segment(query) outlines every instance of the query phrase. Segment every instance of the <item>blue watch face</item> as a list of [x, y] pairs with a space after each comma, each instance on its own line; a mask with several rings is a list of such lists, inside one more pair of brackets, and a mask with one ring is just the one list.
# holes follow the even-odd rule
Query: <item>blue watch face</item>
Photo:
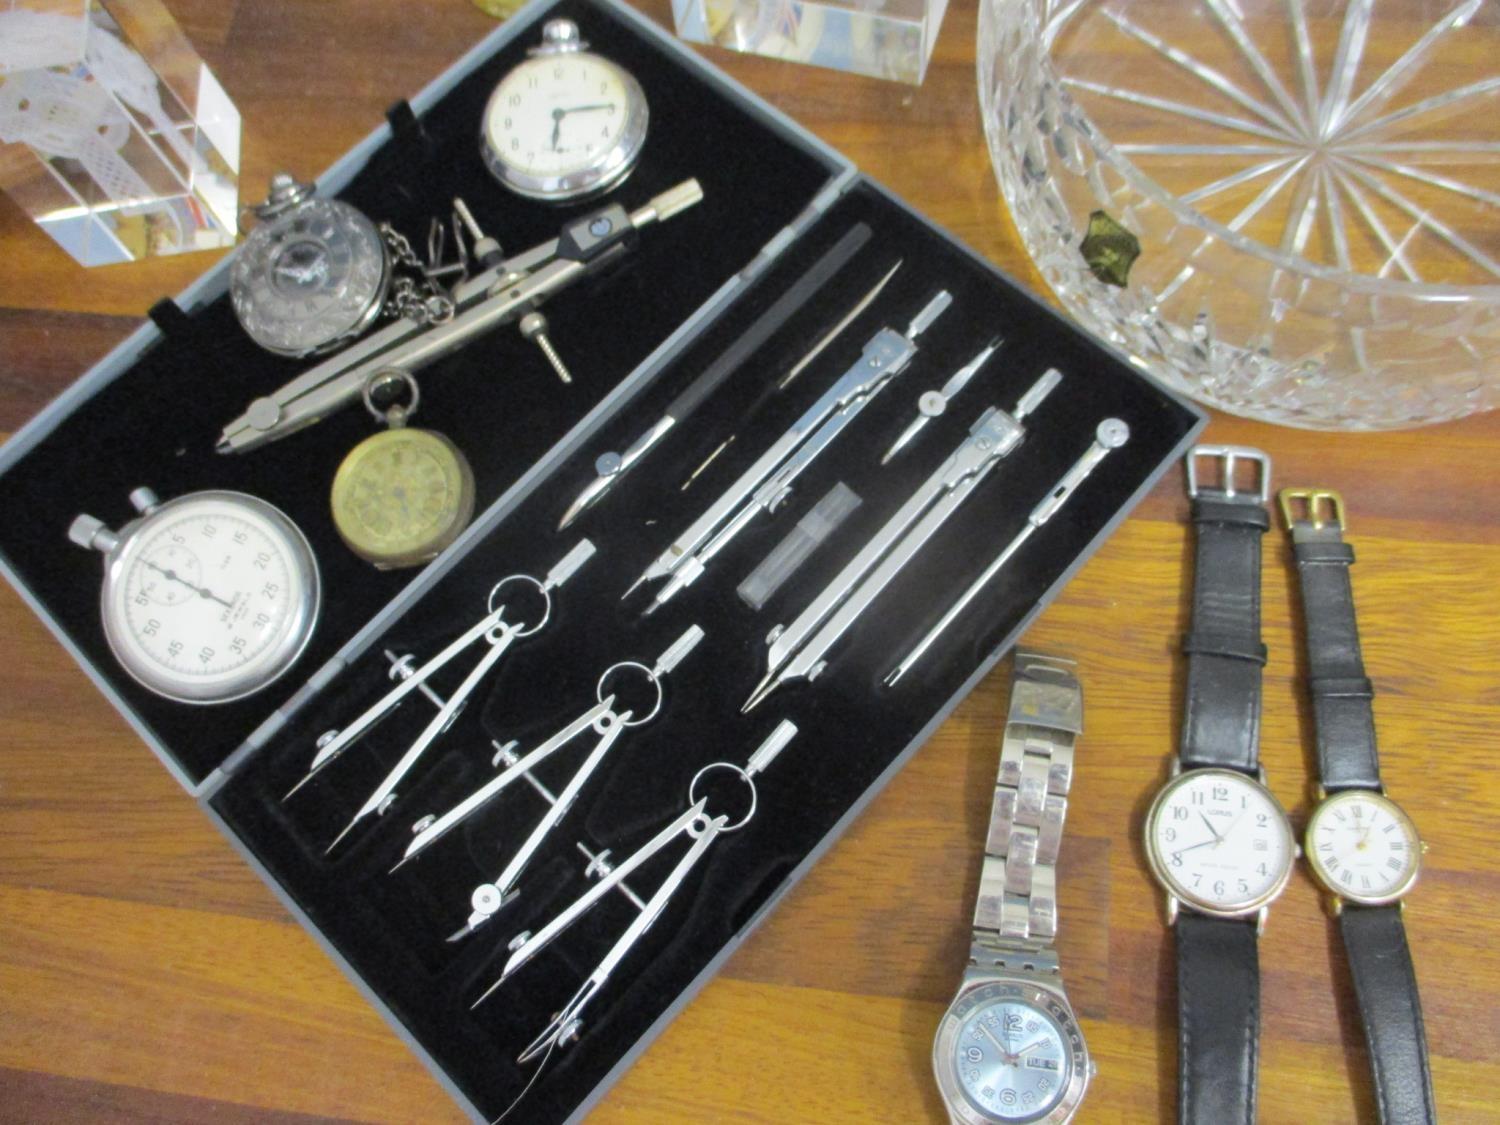
[[953, 1064], [963, 1096], [986, 1117], [1003, 1122], [1029, 1122], [1044, 1116], [1059, 1102], [1070, 1080], [1070, 1054], [1062, 1028], [1050, 1015], [1031, 1005], [1014, 999], [1002, 999], [977, 1007], [964, 1019], [955, 1042]]

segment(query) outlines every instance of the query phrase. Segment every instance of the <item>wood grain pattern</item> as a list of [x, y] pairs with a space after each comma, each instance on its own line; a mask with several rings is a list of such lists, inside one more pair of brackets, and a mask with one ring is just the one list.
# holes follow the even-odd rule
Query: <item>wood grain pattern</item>
[[[203, 818], [11, 590], [0, 591], [0, 735], [0, 1121], [458, 1121], [443, 1092]], [[601, 1122], [940, 1121], [943, 1115], [929, 1073], [930, 1038], [960, 974], [1005, 701], [1004, 669], [985, 682], [606, 1099], [593, 1118]], [[1208, 437], [1271, 450], [1280, 482], [1341, 488], [1350, 504], [1360, 610], [1389, 791], [1413, 813], [1432, 849], [1405, 918], [1421, 980], [1439, 1104], [1447, 1122], [1500, 1120], [1500, 948], [1491, 938], [1500, 920], [1500, 777], [1491, 750], [1500, 721], [1500, 630], [1493, 602], [1500, 579], [1500, 413], [1429, 430], [1389, 435], [1322, 435], [1216, 417]], [[1174, 746], [1180, 690], [1175, 646], [1185, 620], [1186, 499], [1172, 474], [1032, 629], [1026, 643], [1079, 658], [1089, 704], [1060, 875], [1063, 967], [1100, 1070], [1082, 1121], [1166, 1120], [1173, 1110], [1175, 1004], [1171, 952], [1138, 841], [1142, 816]], [[438, 73], [491, 26], [466, 0], [260, 0], [167, 0], [245, 117], [244, 182], [262, 184], [274, 166], [320, 169], [380, 121], [385, 105]], [[973, 84], [974, 0], [953, 0], [927, 83], [917, 90], [710, 50], [707, 55], [1014, 276], [1041, 292], [989, 174]], [[126, 333], [155, 298], [183, 287], [212, 261], [203, 255], [93, 272], [78, 269], [5, 200], [0, 206], [0, 429], [13, 430]], [[1370, 1120], [1373, 1104], [1348, 971], [1310, 880], [1300, 871], [1273, 910], [1263, 944], [1262, 1118], [1271, 1122]], [[1263, 750], [1272, 789], [1302, 819], [1312, 758], [1287, 543], [1279, 531], [1266, 538], [1266, 711]], [[669, 24], [666, 0], [645, 0], [646, 12]]]

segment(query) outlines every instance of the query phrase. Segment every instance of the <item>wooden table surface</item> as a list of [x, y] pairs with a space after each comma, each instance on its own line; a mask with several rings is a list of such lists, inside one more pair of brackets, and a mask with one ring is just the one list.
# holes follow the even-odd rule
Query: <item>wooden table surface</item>
[[[230, 848], [7, 586], [0, 608], [0, 1121], [291, 1121], [309, 1116], [391, 1122], [460, 1120], [458, 1109]], [[1494, 603], [1500, 580], [1500, 412], [1433, 429], [1383, 435], [1317, 435], [1215, 416], [1206, 439], [1257, 445], [1274, 455], [1278, 482], [1336, 487], [1349, 502], [1358, 601], [1388, 789], [1413, 815], [1432, 850], [1404, 916], [1422, 988], [1438, 1103], [1447, 1121], [1500, 1120], [1500, 759], [1500, 634]], [[929, 1065], [931, 1036], [961, 973], [1005, 702], [1007, 662], [973, 695], [601, 1104], [597, 1122], [942, 1120]], [[1025, 642], [1079, 659], [1088, 710], [1061, 864], [1061, 961], [1099, 1070], [1082, 1121], [1165, 1120], [1174, 1111], [1175, 1003], [1172, 948], [1137, 838], [1176, 741], [1187, 541], [1182, 477], [1174, 471], [1036, 624]], [[276, 167], [323, 168], [488, 30], [491, 21], [463, 0], [167, 0], [244, 116], [243, 183], [248, 198]], [[1014, 276], [1042, 292], [998, 195], [982, 137], [973, 80], [974, 0], [953, 0], [927, 81], [920, 90], [709, 50], [709, 57]], [[11, 432], [126, 334], [159, 295], [175, 292], [212, 262], [208, 254], [89, 272], [77, 267], [5, 200], [0, 200], [0, 427]], [[1306, 873], [1299, 868], [1260, 941], [1263, 988], [1260, 1100], [1265, 1121], [1371, 1120], [1374, 1102], [1343, 950]], [[1313, 763], [1286, 540], [1278, 528], [1266, 539], [1264, 753], [1272, 789], [1301, 822]], [[648, 14], [671, 26], [666, 0], [646, 0]]]

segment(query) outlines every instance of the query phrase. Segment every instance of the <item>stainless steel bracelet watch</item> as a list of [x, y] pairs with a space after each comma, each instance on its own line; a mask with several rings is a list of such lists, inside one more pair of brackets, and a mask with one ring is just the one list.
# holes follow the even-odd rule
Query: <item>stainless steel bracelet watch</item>
[[1072, 1119], [1095, 1069], [1063, 987], [1053, 942], [1057, 931], [1056, 864], [1072, 777], [1075, 742], [1082, 729], [1082, 695], [1071, 661], [1018, 651], [973, 925], [970, 963], [960, 987], [940, 1025], [934, 1044], [933, 1069], [952, 1120], [970, 1125], [1021, 1122], [1063, 1123]]

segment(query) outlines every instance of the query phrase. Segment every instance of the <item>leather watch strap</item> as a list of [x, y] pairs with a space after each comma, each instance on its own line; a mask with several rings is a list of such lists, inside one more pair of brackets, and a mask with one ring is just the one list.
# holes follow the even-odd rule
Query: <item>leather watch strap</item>
[[[1355, 560], [1353, 549], [1342, 541], [1343, 505], [1336, 493], [1314, 490], [1283, 490], [1283, 504], [1293, 497], [1307, 500], [1307, 519], [1293, 519], [1287, 508], [1304, 609], [1309, 692], [1312, 703], [1321, 783], [1328, 792], [1354, 787], [1379, 789], [1380, 782], [1372, 703], [1373, 688], [1364, 671], [1349, 569]], [[1324, 501], [1329, 506], [1331, 519], [1322, 518]]]
[[[1187, 455], [1187, 477], [1196, 537], [1191, 626], [1184, 642], [1188, 668], [1180, 757], [1182, 770], [1214, 766], [1257, 773], [1262, 671], [1267, 657], [1261, 638], [1261, 539], [1268, 529], [1269, 457], [1257, 450], [1231, 446], [1198, 446]], [[1254, 1125], [1259, 1022], [1259, 979], [1256, 919], [1209, 917], [1183, 908], [1175, 921], [1178, 970], [1179, 1083], [1178, 1116], [1182, 1125]], [[1220, 462], [1219, 487], [1200, 487], [1197, 466], [1206, 457]], [[1257, 485], [1247, 493], [1236, 484], [1236, 466], [1244, 460], [1257, 465]]]
[[[1198, 446], [1189, 456], [1189, 489], [1196, 539], [1191, 628], [1184, 641], [1188, 670], [1180, 756], [1182, 768], [1223, 767], [1252, 773], [1257, 770], [1262, 674], [1267, 654], [1261, 639], [1261, 538], [1270, 527], [1266, 506], [1270, 469], [1269, 458], [1258, 451], [1237, 447]], [[1199, 488], [1195, 466], [1204, 455], [1220, 458], [1224, 464], [1222, 486], [1215, 489]], [[1235, 465], [1243, 459], [1259, 463], [1259, 488], [1248, 493], [1234, 485]]]
[[[1363, 666], [1350, 571], [1355, 553], [1343, 540], [1345, 517], [1342, 498], [1330, 489], [1284, 489], [1278, 498], [1292, 539], [1304, 610], [1309, 694], [1312, 702], [1321, 783], [1326, 791], [1381, 788], [1372, 701], [1374, 691]], [[1388, 1125], [1422, 1125], [1436, 1120], [1420, 995], [1399, 905], [1368, 906], [1342, 901], [1338, 916], [1367, 1044], [1380, 1119]]]
[[1338, 918], [1344, 940], [1370, 1056], [1380, 1119], [1388, 1125], [1417, 1125], [1436, 1121], [1436, 1109], [1430, 1078], [1425, 1031], [1414, 970], [1398, 905], [1375, 907], [1345, 905]]
[[1215, 918], [1183, 911], [1175, 923], [1178, 986], [1179, 1122], [1183, 1125], [1253, 1125], [1255, 1118], [1259, 1015], [1259, 981], [1256, 927], [1253, 920]]

